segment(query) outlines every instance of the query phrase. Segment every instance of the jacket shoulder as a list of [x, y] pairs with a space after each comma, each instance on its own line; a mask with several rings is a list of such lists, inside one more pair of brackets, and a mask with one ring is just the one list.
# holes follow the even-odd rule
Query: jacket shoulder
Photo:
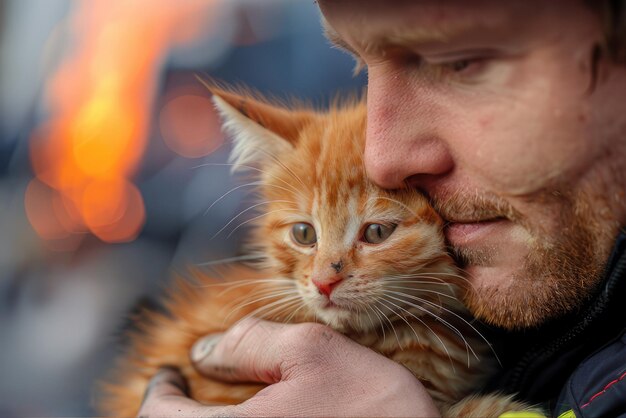
[[621, 335], [591, 355], [581, 363], [568, 380], [560, 395], [555, 416], [559, 416], [570, 410], [578, 417], [619, 417], [626, 416], [626, 329]]

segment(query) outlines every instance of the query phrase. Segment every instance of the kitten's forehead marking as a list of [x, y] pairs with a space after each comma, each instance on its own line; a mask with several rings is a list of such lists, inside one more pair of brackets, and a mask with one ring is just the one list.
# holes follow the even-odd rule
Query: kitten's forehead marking
[[319, 204], [321, 191], [314, 189], [313, 192], [313, 200], [311, 206], [311, 211], [312, 223], [316, 231], [318, 242], [322, 241], [323, 237], [323, 233], [319, 219], [319, 211], [320, 206]]
[[358, 198], [355, 194], [351, 194], [346, 205], [346, 212], [348, 215], [348, 222], [347, 222], [343, 238], [343, 245], [346, 247], [351, 247], [356, 238], [361, 228], [361, 218], [359, 213], [358, 202]]

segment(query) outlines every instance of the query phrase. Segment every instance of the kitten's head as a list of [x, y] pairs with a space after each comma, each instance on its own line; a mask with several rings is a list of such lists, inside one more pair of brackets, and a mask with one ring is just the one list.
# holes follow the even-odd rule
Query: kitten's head
[[213, 89], [215, 103], [224, 121], [224, 127], [234, 141], [231, 159], [234, 171], [248, 170], [259, 175], [262, 209], [253, 238], [257, 247], [266, 255], [270, 268], [280, 277], [292, 280], [309, 312], [329, 325], [341, 331], [364, 331], [386, 325], [387, 317], [392, 321], [413, 316], [431, 315], [426, 311], [437, 312], [440, 305], [456, 306], [456, 291], [459, 280], [444, 246], [441, 220], [420, 194], [410, 188], [392, 191], [381, 189], [368, 180], [363, 162], [366, 121], [366, 108], [363, 100], [333, 105], [329, 111], [321, 112], [304, 107], [294, 110], [245, 95]]

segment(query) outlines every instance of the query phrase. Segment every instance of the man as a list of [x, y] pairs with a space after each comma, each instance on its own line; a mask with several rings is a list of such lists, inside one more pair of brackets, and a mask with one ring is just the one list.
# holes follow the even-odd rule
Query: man
[[[368, 68], [368, 123], [365, 161], [369, 176], [382, 187], [397, 188], [407, 183], [423, 191], [447, 221], [446, 236], [474, 285], [466, 302], [477, 317], [493, 327], [494, 336], [501, 342], [504, 371], [489, 388], [516, 393], [524, 400], [543, 403], [555, 416], [562, 413], [579, 416], [615, 416], [626, 413], [626, 340], [623, 335], [626, 318], [626, 262], [624, 238], [615, 241], [626, 222], [626, 115], [625, 4], [621, 1], [569, 1], [423, 0], [319, 0], [329, 38]], [[205, 407], [183, 396], [181, 378], [170, 370], [156, 375], [141, 412], [147, 415], [348, 415], [437, 416], [437, 410], [419, 382], [394, 363], [321, 326], [310, 324], [292, 326], [249, 320], [222, 335], [198, 342], [191, 357], [208, 376], [229, 381], [257, 381], [273, 384], [242, 406]]]

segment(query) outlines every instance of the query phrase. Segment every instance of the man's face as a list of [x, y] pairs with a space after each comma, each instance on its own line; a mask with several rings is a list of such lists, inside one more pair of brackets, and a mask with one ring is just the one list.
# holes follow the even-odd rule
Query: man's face
[[476, 315], [492, 323], [511, 328], [532, 326], [573, 309], [587, 296], [600, 275], [619, 226], [626, 221], [624, 182], [626, 127], [626, 71], [603, 56], [600, 47], [603, 34], [599, 17], [581, 1], [555, 2], [537, 1], [457, 0], [445, 1], [319, 0], [331, 39], [358, 57], [368, 70], [368, 123], [365, 161], [369, 177], [386, 188], [416, 187], [425, 192], [447, 222], [446, 237], [465, 268], [472, 287], [466, 301]]

